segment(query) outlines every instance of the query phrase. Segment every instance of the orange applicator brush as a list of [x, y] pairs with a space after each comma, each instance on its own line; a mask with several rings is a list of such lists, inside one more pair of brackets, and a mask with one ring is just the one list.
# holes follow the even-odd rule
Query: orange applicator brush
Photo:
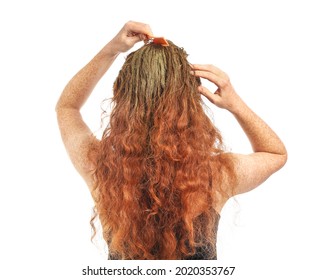
[[167, 40], [163, 37], [154, 37], [150, 38], [147, 42], [147, 44], [153, 43], [154, 44], [159, 44], [163, 46], [169, 46], [169, 44]]

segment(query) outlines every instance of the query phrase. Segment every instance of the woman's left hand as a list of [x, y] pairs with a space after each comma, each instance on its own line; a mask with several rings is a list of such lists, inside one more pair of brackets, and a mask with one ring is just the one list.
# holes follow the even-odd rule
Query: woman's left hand
[[127, 51], [133, 47], [135, 43], [146, 40], [151, 37], [153, 36], [153, 34], [149, 25], [144, 23], [129, 21], [123, 27], [119, 32], [109, 43], [114, 53], [120, 53], [125, 52]]

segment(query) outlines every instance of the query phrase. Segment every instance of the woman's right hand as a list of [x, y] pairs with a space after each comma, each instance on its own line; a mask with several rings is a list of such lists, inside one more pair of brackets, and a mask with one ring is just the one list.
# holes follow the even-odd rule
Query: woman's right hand
[[218, 68], [212, 65], [191, 64], [192, 74], [198, 77], [206, 79], [215, 84], [219, 88], [213, 93], [202, 85], [198, 87], [199, 92], [204, 95], [207, 99], [218, 107], [229, 110], [230, 112], [234, 113], [239, 107], [243, 103], [241, 99], [235, 91], [233, 87], [227, 74]]
[[132, 48], [135, 44], [136, 43], [142, 41], [149, 39], [148, 38], [153, 36], [153, 34], [149, 25], [148, 24], [140, 23], [141, 22], [128, 21], [123, 27], [115, 37], [110, 41], [108, 45], [111, 46], [112, 52], [115, 54], [125, 52]]

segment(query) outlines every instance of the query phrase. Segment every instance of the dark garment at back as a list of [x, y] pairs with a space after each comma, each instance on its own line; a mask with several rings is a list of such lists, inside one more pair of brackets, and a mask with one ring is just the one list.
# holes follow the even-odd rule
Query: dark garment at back
[[[196, 252], [195, 254], [184, 259], [185, 260], [217, 260], [217, 252], [212, 248], [211, 244], [205, 244], [204, 246], [198, 247], [196, 248]], [[220, 216], [217, 212], [216, 217], [215, 228], [215, 232], [217, 232], [219, 223]], [[118, 260], [120, 259], [110, 253], [109, 252], [108, 259], [111, 260]]]

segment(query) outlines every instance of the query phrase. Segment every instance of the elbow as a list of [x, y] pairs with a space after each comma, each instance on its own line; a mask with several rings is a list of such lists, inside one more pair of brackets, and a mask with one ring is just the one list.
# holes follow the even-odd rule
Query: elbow
[[61, 101], [61, 99], [59, 99], [55, 106], [55, 112], [58, 114], [66, 110], [72, 109], [73, 110], [78, 110], [78, 111], [81, 109], [74, 106], [71, 105], [73, 104], [64, 103], [66, 102]]
[[285, 165], [288, 159], [288, 153], [286, 148], [283, 144], [283, 151], [282, 155], [283, 161], [283, 167]]
[[280, 142], [280, 144], [277, 148], [275, 152], [275, 153], [277, 156], [278, 161], [277, 162], [279, 167], [278, 169], [282, 168], [287, 162], [288, 158], [288, 153], [286, 148], [283, 142]]
[[65, 99], [60, 98], [57, 102], [55, 106], [55, 112], [58, 113], [65, 110], [73, 110], [80, 111], [81, 108], [82, 107], [77, 104], [72, 103], [74, 102], [70, 102], [67, 100], [63, 100]]
[[60, 110], [60, 105], [58, 101], [57, 104], [55, 106], [55, 113], [56, 111], [57, 115]]
[[57, 118], [58, 119], [62, 118], [65, 114], [66, 113], [68, 112], [67, 107], [63, 105], [59, 100], [55, 106], [55, 111]]
[[286, 149], [284, 146], [283, 153], [282, 151], [279, 155], [279, 163], [280, 167], [279, 169], [283, 167], [287, 162], [288, 158], [288, 154]]
[[55, 106], [55, 111], [57, 114], [62, 110], [60, 109], [64, 109], [62, 108], [64, 107], [61, 99], [63, 98], [60, 97], [57, 102]]
[[57, 116], [58, 119], [65, 111], [65, 107], [61, 106], [58, 102], [55, 107], [55, 112]]
[[288, 159], [288, 155], [286, 151], [286, 153], [280, 156], [282, 157], [281, 164], [281, 168], [285, 165]]

